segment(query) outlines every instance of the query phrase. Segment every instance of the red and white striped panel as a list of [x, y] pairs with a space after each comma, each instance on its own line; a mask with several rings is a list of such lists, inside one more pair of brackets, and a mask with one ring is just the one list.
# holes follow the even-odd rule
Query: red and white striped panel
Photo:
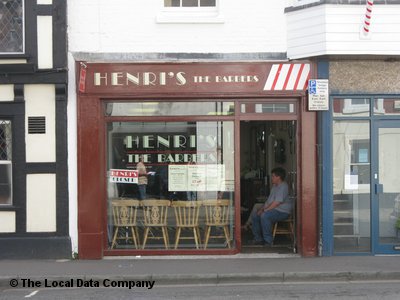
[[264, 87], [264, 90], [304, 90], [307, 88], [308, 80], [310, 77], [310, 64], [300, 63], [302, 64], [273, 64]]

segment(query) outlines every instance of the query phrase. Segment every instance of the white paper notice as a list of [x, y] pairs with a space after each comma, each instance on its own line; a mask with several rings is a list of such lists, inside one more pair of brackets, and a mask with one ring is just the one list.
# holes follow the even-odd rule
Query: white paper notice
[[170, 192], [173, 191], [226, 191], [225, 180], [225, 165], [196, 165], [168, 165], [168, 188]]
[[187, 166], [185, 165], [169, 165], [168, 168], [168, 190], [171, 191], [187, 191], [187, 176], [188, 178], [187, 170]]
[[187, 190], [192, 191], [206, 191], [206, 165], [189, 165], [188, 168], [188, 185]]

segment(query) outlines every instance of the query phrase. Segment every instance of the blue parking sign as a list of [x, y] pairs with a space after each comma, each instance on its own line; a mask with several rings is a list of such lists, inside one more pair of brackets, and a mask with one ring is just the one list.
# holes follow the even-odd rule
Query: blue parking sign
[[316, 80], [309, 80], [308, 86], [308, 90], [309, 94], [316, 94]]

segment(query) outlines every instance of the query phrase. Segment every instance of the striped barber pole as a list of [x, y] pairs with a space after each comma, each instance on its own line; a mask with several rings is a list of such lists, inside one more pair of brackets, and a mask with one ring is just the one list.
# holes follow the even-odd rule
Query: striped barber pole
[[368, 34], [370, 30], [371, 18], [373, 2], [375, 2], [372, 0], [367, 0], [366, 7], [366, 11], [364, 21], [363, 29], [363, 33], [366, 35]]
[[281, 90], [304, 90], [307, 88], [308, 80], [310, 77], [310, 64], [300, 63], [298, 64], [273, 64], [264, 87], [264, 90], [278, 91]]

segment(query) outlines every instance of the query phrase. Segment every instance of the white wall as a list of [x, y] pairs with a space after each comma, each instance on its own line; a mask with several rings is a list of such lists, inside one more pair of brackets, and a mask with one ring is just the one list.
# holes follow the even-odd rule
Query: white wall
[[0, 101], [13, 101], [14, 99], [14, 85], [12, 84], [1, 84], [0, 87]]
[[295, 59], [328, 54], [334, 55], [349, 54], [394, 55], [400, 55], [400, 5], [374, 5], [373, 8], [369, 35], [365, 37], [361, 32], [365, 14], [366, 7], [363, 5], [320, 5], [287, 13], [288, 45], [287, 53], [289, 59]]
[[[26, 144], [26, 162], [56, 162], [56, 139], [55, 116], [55, 86], [51, 84], [33, 84], [31, 85], [25, 85], [26, 113], [26, 125], [25, 132], [26, 136], [25, 140]], [[28, 134], [28, 118], [41, 116], [45, 117], [46, 123], [46, 134]]]
[[16, 232], [16, 213], [13, 211], [0, 211], [0, 233], [11, 233]]
[[52, 25], [53, 20], [52, 16], [37, 16], [37, 35], [38, 67], [40, 69], [51, 69], [53, 66], [53, 23]]
[[26, 232], [56, 232], [56, 174], [27, 174], [27, 194], [26, 221]]
[[[117, 3], [113, 1], [89, 0], [70, 0], [68, 4], [69, 40], [69, 51], [74, 52], [138, 52], [162, 53], [166, 52], [191, 53], [206, 53], [213, 52], [224, 53], [257, 52], [286, 52], [286, 21], [284, 15], [285, 2], [280, 0], [254, 0], [250, 2], [245, 2], [237, 0], [220, 0], [220, 9], [214, 24], [211, 17], [206, 23], [164, 23], [156, 22], [163, 10], [163, 0], [122, 0]], [[196, 18], [192, 17], [192, 22], [196, 22]], [[176, 17], [176, 22], [181, 21]]]
[[[72, 247], [72, 252], [78, 252], [78, 233], [77, 210], [77, 109], [76, 96], [75, 73], [70, 71], [68, 74], [68, 102], [67, 106], [68, 122], [68, 173], [69, 195], [69, 231]], [[71, 53], [68, 56], [68, 66], [69, 70], [74, 70], [74, 60]]]

